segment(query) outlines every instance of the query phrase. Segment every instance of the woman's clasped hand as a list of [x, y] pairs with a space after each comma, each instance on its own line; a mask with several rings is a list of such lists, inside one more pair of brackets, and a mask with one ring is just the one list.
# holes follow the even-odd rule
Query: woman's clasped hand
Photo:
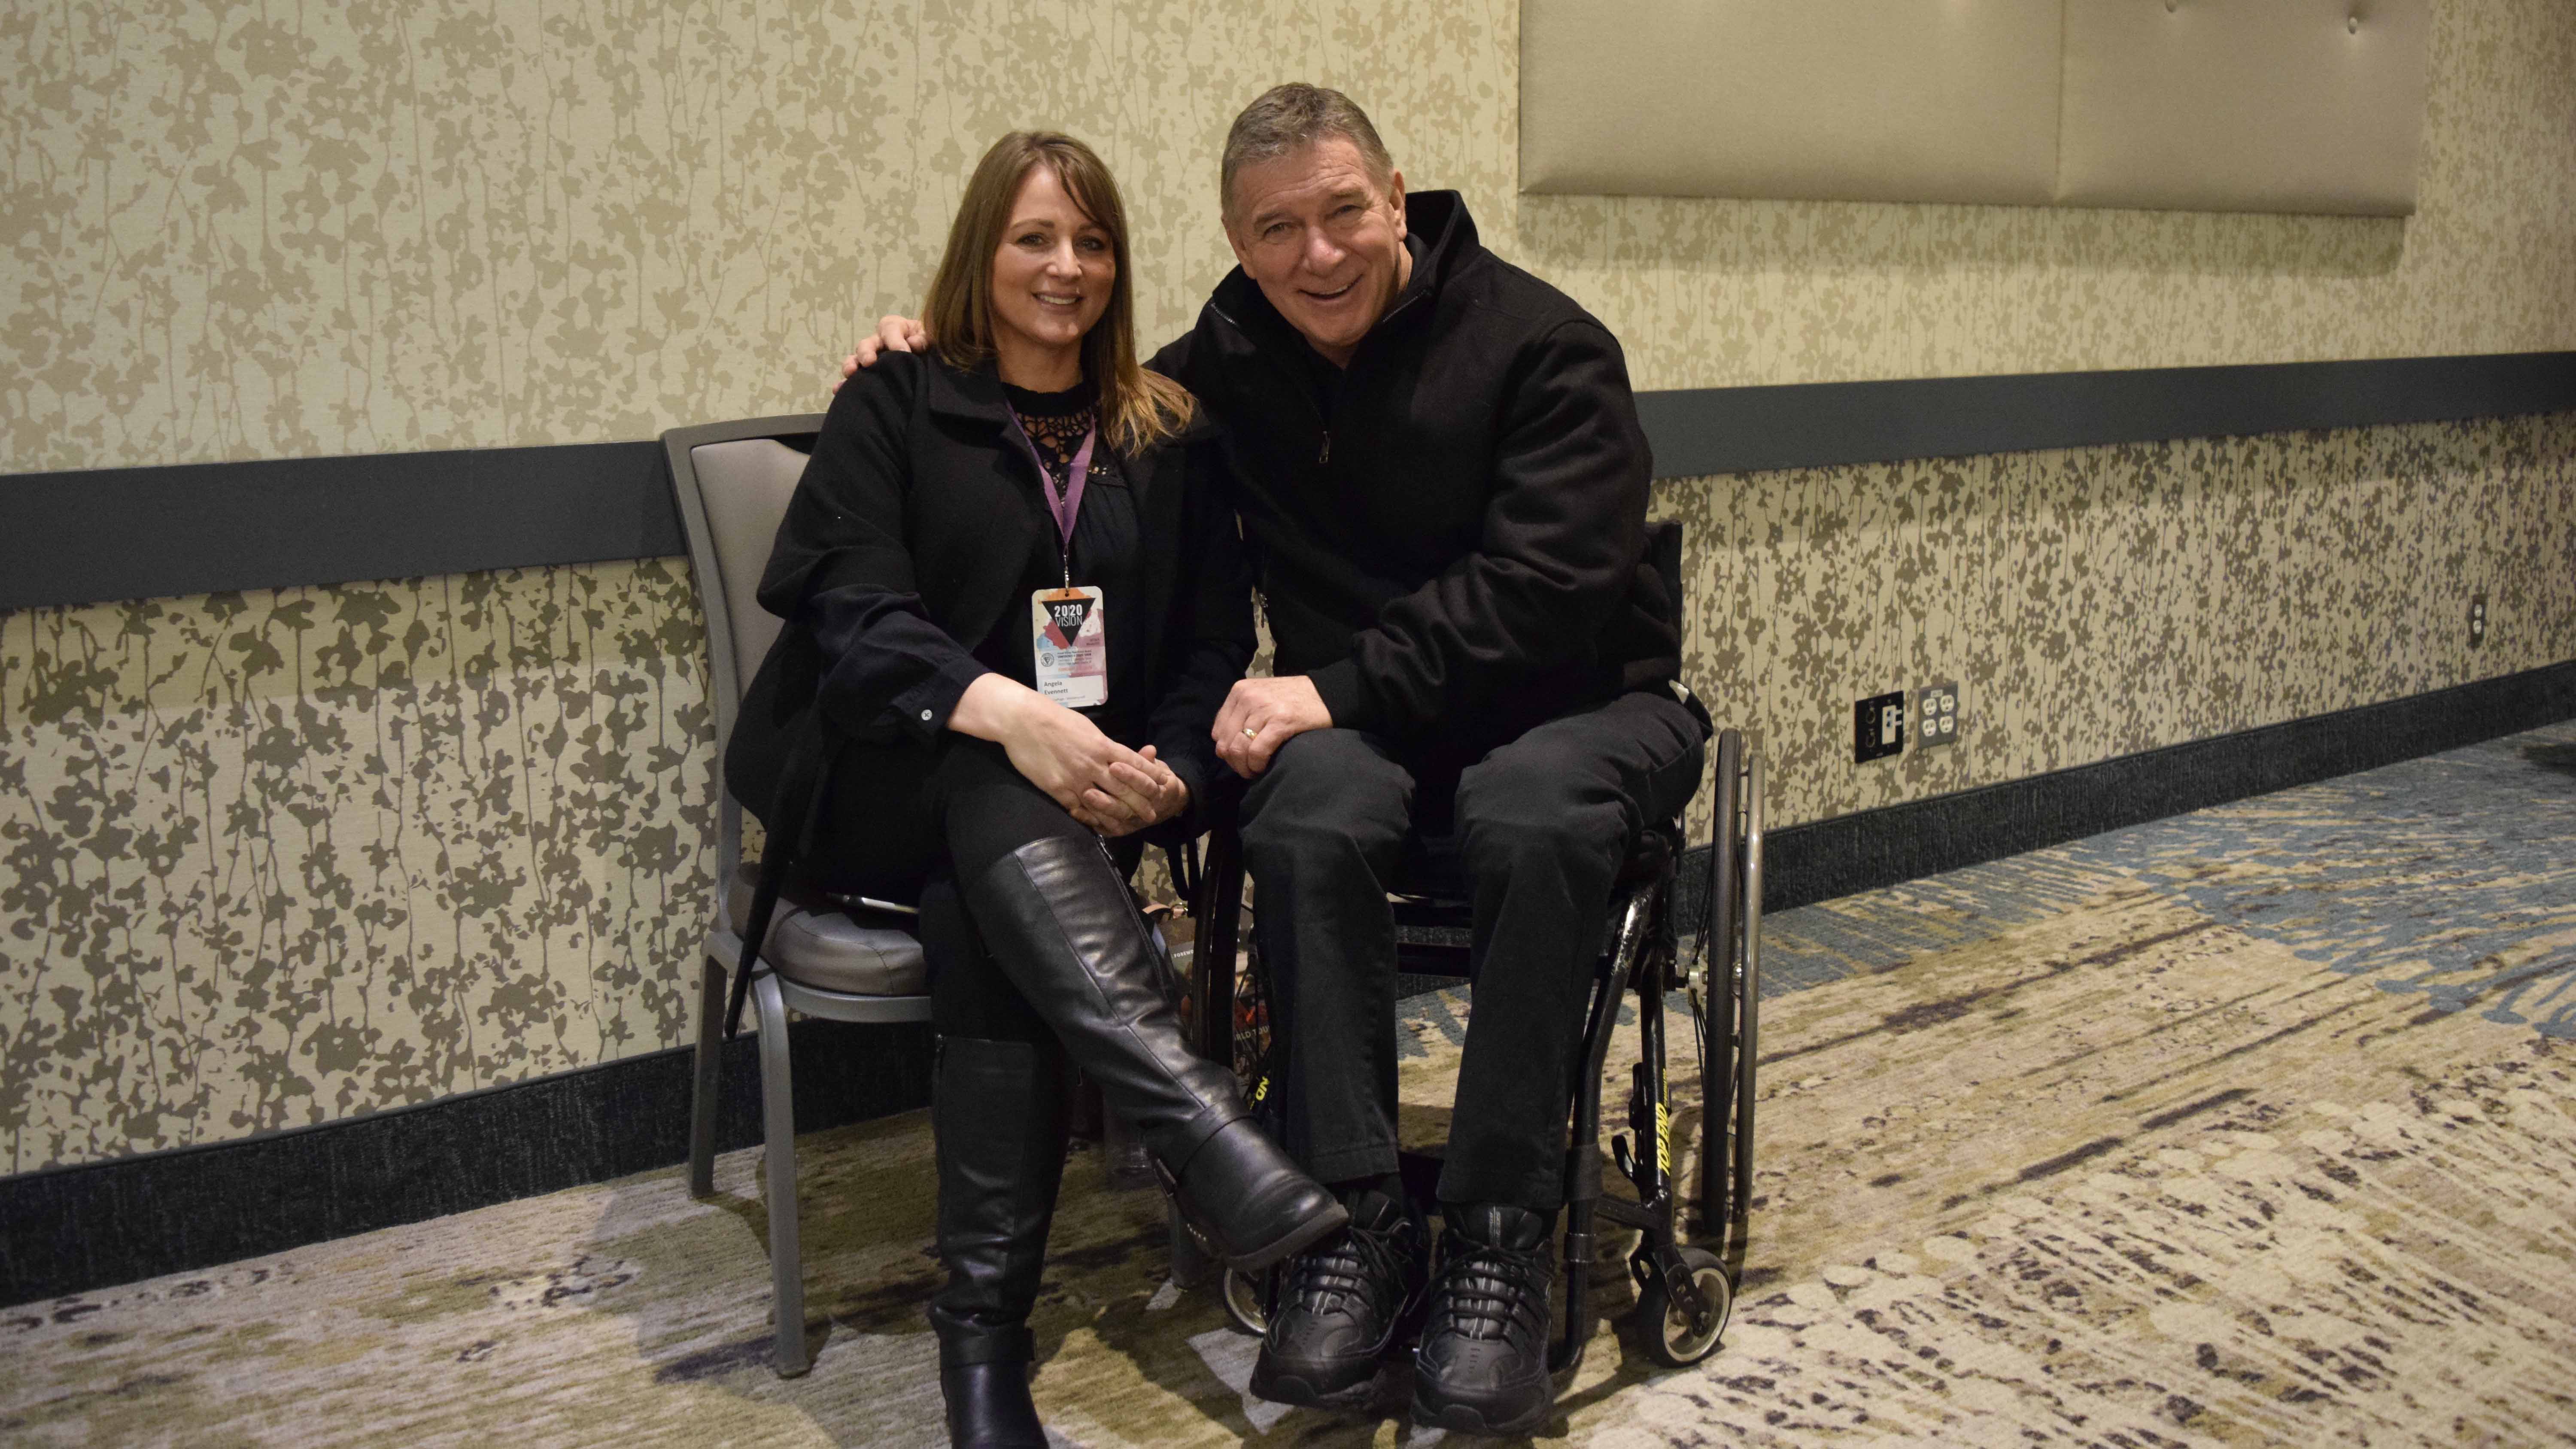
[[1133, 750], [1108, 737], [1087, 716], [1063, 707], [999, 674], [986, 674], [967, 687], [950, 721], [953, 729], [1001, 744], [1014, 768], [1066, 809], [1080, 823], [1106, 837], [1124, 836], [1179, 815], [1188, 805], [1188, 789], [1177, 773], [1158, 759], [1152, 743]]

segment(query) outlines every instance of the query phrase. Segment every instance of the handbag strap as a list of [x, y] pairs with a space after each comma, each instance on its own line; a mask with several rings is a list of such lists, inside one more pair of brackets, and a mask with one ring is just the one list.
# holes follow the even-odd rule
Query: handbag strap
[[769, 818], [772, 827], [765, 846], [743, 943], [730, 984], [725, 1022], [725, 1040], [738, 1036], [740, 1018], [783, 888], [793, 867], [812, 854], [824, 812], [820, 801], [828, 785], [834, 743], [820, 707], [807, 707], [790, 730], [788, 751]]

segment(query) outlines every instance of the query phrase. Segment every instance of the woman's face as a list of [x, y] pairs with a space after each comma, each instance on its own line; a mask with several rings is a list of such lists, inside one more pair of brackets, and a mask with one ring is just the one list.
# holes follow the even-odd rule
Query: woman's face
[[1051, 166], [1042, 163], [1032, 166], [1020, 186], [993, 265], [992, 288], [996, 349], [1005, 352], [1027, 349], [1049, 354], [1075, 347], [1106, 310], [1116, 271], [1110, 235], [1076, 206]]

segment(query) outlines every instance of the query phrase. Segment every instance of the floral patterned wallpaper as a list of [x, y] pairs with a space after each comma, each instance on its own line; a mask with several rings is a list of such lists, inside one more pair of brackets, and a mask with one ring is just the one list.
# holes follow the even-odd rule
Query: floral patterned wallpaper
[[[679, 423], [816, 407], [821, 375], [867, 318], [913, 306], [973, 155], [1009, 125], [1059, 124], [1097, 142], [1129, 188], [1146, 338], [1177, 331], [1227, 262], [1213, 203], [1216, 142], [1241, 101], [1287, 75], [1339, 83], [1372, 109], [1414, 186], [1462, 188], [1495, 248], [1568, 288], [1620, 332], [1642, 388], [2576, 347], [2576, 9], [2556, 0], [2449, 0], [2436, 6], [2422, 211], [2408, 221], [1515, 196], [1516, 6], [1262, 3], [447, 3], [385, 8], [71, 0], [0, 21], [0, 185], [0, 472], [636, 438]], [[332, 1119], [678, 1044], [689, 1036], [685, 975], [703, 922], [710, 746], [700, 625], [684, 567], [650, 561], [0, 614], [0, 1171], [22, 1171]], [[1766, 742], [1781, 825], [2576, 657], [2576, 418], [2559, 416], [1760, 474], [1662, 484], [1657, 507], [1690, 525], [1691, 676]], [[1950, 678], [1962, 684], [1969, 725], [1961, 744], [1855, 770], [1842, 754], [1851, 698]], [[2483, 588], [2495, 614], [2487, 648], [2466, 648], [2466, 598]]]
[[684, 564], [641, 562], [0, 614], [0, 1160], [11, 1171], [298, 1125], [596, 1062], [688, 1039], [691, 1010], [678, 983], [705, 925], [711, 718], [704, 691], [703, 634]]
[[[712, 746], [701, 625], [684, 566], [647, 562], [9, 613], [0, 622], [0, 1168], [21, 1170], [316, 1122], [689, 1041], [689, 973], [705, 921]], [[2576, 657], [2576, 413], [2550, 416], [1731, 476], [1661, 484], [1656, 507], [1687, 527], [1688, 677], [1767, 750], [1773, 824], [1785, 826]], [[1960, 743], [1856, 768], [1847, 759], [1850, 700], [1946, 680], [1962, 685]], [[2488, 644], [2467, 647], [2470, 593], [2490, 599]]]
[[[2576, 658], [2576, 413], [2485, 421], [2171, 442], [1721, 477], [1659, 487], [1658, 512], [1682, 520], [1688, 545], [1685, 673], [1721, 714], [1748, 725], [1765, 747], [1773, 823], [1783, 825], [1929, 797]], [[1958, 742], [1856, 767], [1850, 760], [1851, 705], [1861, 697], [1956, 682], [1964, 721]], [[2485, 594], [2491, 623], [2484, 647], [2470, 647], [2469, 601]]]
[[1141, 332], [1149, 343], [1178, 332], [1231, 261], [1215, 219], [1215, 156], [1231, 114], [1268, 83], [1300, 76], [1342, 86], [1372, 111], [1412, 186], [1462, 189], [1491, 245], [1570, 290], [1623, 337], [1642, 388], [2576, 348], [2576, 11], [2560, 0], [2440, 0], [2431, 37], [2420, 214], [2406, 220], [1637, 198], [1519, 198], [1516, 191], [1517, 5], [1510, 0], [1401, 5], [1347, 0], [740, 0], [429, 0], [402, 6], [305, 6], [276, 0], [70, 0], [13, 10], [0, 32], [6, 200], [0, 207], [0, 471], [644, 438], [672, 425], [812, 408], [826, 363], [881, 311], [915, 309], [969, 165], [993, 136], [1013, 126], [1056, 125], [1094, 141], [1124, 181], [1136, 232]]

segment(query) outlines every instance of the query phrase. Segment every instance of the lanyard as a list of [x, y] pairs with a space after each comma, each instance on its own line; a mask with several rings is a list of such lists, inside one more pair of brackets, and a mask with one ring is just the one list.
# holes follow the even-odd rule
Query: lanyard
[[1053, 486], [1053, 476], [1026, 430], [1014, 412], [1012, 422], [1038, 469], [1046, 502], [1058, 526], [1068, 569], [1070, 544], [1086, 485], [1097, 436], [1096, 426], [1087, 432], [1069, 466], [1066, 484], [1060, 497]]

